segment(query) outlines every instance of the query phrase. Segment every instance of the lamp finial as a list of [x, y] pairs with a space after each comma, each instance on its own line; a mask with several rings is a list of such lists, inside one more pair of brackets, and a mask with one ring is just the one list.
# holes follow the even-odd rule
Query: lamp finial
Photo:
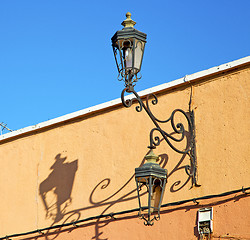
[[145, 157], [148, 163], [156, 163], [156, 162], [159, 158], [159, 156], [154, 153], [152, 149], [150, 151]]
[[131, 14], [132, 13], [128, 12], [126, 14], [127, 19], [122, 22], [121, 25], [125, 26], [124, 27], [124, 28], [131, 27], [135, 27], [133, 26], [137, 23], [131, 19]]

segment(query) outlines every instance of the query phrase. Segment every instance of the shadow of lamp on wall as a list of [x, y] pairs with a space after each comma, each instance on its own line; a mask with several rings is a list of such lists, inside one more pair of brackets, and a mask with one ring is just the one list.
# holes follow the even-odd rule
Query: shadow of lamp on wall
[[[131, 19], [131, 12], [126, 14], [127, 19], [122, 22], [123, 28], [122, 30], [118, 30], [111, 39], [115, 59], [118, 71], [118, 80], [123, 81], [125, 86], [121, 94], [121, 99], [124, 106], [128, 108], [136, 101], [139, 105], [135, 107], [137, 112], [140, 112], [144, 109], [154, 124], [156, 126], [149, 132], [150, 142], [149, 147], [150, 151], [145, 157], [147, 161], [143, 166], [135, 169], [135, 177], [137, 188], [139, 207], [139, 217], [143, 219], [146, 226], [153, 225], [154, 220], [160, 220], [160, 209], [165, 189], [167, 178], [167, 170], [160, 167], [160, 166], [157, 162], [158, 156], [154, 154], [153, 149], [160, 145], [161, 141], [160, 136], [164, 139], [173, 150], [178, 153], [188, 155], [190, 158], [190, 165], [187, 165], [185, 169], [187, 174], [192, 178], [192, 186], [198, 186], [196, 176], [196, 163], [195, 144], [194, 121], [194, 115], [192, 110], [188, 114], [181, 109], [175, 109], [172, 113], [169, 118], [165, 120], [161, 120], [155, 117], [150, 108], [149, 103], [150, 98], [152, 104], [156, 105], [158, 102], [157, 96], [153, 93], [146, 96], [146, 105], [134, 89], [135, 84], [141, 77], [138, 76], [141, 68], [147, 35], [134, 28], [136, 22]], [[188, 131], [185, 130], [183, 123], [177, 123], [176, 125], [174, 118], [177, 113], [183, 115], [188, 124]], [[187, 137], [187, 133], [189, 133], [189, 140], [184, 150], [180, 150], [174, 146], [173, 142], [181, 142]], [[170, 123], [174, 133], [178, 135], [178, 137], [163, 130], [159, 124]], [[145, 198], [145, 194], [141, 194], [143, 186], [144, 188], [145, 186], [148, 194], [145, 200], [141, 198]], [[133, 97], [129, 99], [124, 97], [126, 92], [133, 95]]]
[[[46, 218], [53, 218], [54, 223], [58, 222], [64, 217], [65, 211], [67, 207], [72, 201], [71, 194], [76, 172], [78, 168], [78, 160], [73, 161], [64, 163], [67, 157], [62, 157], [61, 154], [57, 154], [55, 158], [55, 162], [50, 168], [52, 171], [44, 181], [40, 184], [39, 189], [39, 193], [41, 196], [44, 206], [46, 210]], [[54, 201], [54, 197], [50, 200], [48, 194], [51, 194], [57, 198]]]

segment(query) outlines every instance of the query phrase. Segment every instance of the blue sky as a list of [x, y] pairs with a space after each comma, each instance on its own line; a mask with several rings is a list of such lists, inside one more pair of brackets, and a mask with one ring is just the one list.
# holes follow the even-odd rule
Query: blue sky
[[133, 20], [138, 23], [134, 27], [148, 35], [142, 67], [142, 78], [136, 87], [138, 91], [177, 79], [186, 75], [241, 58], [248, 56], [250, 51], [250, 0], [182, 0], [176, 1], [165, 0], [153, 1], [145, 0], [131, 1], [95, 0], [91, 1], [75, 0], [0, 0], [0, 73], [1, 91], [0, 122], [6, 123], [9, 128], [15, 130], [57, 117], [120, 97], [123, 86], [122, 82], [117, 81], [117, 71], [111, 46], [111, 38], [116, 31], [122, 29], [121, 23], [125, 18], [126, 12], [131, 11]]

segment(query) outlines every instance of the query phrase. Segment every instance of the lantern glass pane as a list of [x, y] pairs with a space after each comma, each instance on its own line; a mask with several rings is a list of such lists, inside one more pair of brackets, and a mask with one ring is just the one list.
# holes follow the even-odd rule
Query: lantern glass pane
[[119, 46], [122, 51], [122, 59], [123, 63], [122, 65], [126, 73], [128, 73], [128, 71], [132, 69], [133, 57], [133, 53], [132, 49], [133, 43], [133, 39], [126, 39], [124, 40], [120, 40], [119, 42]]
[[134, 63], [135, 73], [138, 73], [140, 71], [141, 65], [143, 54], [144, 43], [141, 41], [136, 40], [135, 43], [135, 56]]
[[132, 52], [131, 48], [124, 48], [123, 50], [124, 60], [124, 64], [126, 69], [128, 70], [132, 69]]
[[152, 211], [157, 211], [159, 207], [160, 200], [161, 198], [162, 188], [158, 185], [159, 186], [154, 186], [153, 189], [153, 191], [151, 195], [151, 205]]

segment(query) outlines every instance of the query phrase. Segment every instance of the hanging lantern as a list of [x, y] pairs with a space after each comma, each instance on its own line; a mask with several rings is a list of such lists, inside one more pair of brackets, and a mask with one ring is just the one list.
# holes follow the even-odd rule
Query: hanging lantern
[[138, 80], [137, 74], [140, 72], [144, 51], [146, 40], [146, 34], [139, 31], [134, 28], [136, 22], [131, 19], [131, 13], [128, 12], [126, 15], [127, 19], [122, 22], [122, 24], [124, 27], [123, 29], [116, 32], [112, 38], [112, 45], [116, 63], [118, 70], [120, 78], [124, 80], [126, 86], [134, 86], [132, 84]]
[[144, 165], [140, 167], [135, 169], [135, 177], [137, 188], [138, 197], [139, 203], [139, 217], [144, 220], [144, 224], [148, 226], [154, 224], [154, 220], [160, 220], [160, 210], [163, 197], [165, 189], [167, 176], [167, 170], [160, 167], [160, 165], [156, 162], [159, 157], [151, 150], [145, 157], [147, 161]]

